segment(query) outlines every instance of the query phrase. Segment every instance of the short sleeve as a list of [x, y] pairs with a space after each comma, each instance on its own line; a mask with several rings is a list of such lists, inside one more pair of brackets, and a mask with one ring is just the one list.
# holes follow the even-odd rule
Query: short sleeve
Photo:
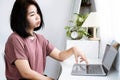
[[46, 41], [46, 46], [47, 54], [45, 55], [48, 55], [53, 51], [54, 47], [47, 39]]
[[27, 57], [25, 53], [24, 47], [24, 43], [21, 38], [16, 36], [12, 36], [8, 41], [6, 45], [6, 47], [5, 51], [6, 55], [9, 59], [11, 64], [14, 63], [15, 60], [18, 59], [27, 59]]

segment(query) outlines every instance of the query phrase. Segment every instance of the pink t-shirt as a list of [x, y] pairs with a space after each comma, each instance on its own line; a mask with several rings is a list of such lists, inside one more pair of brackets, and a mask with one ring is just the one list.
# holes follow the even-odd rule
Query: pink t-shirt
[[34, 70], [40, 73], [41, 74], [43, 74], [45, 68], [46, 60], [46, 56], [48, 56], [54, 48], [52, 44], [50, 44], [48, 40], [47, 40], [41, 35], [35, 33], [34, 35], [34, 39], [30, 39], [29, 37], [27, 38], [21, 38], [18, 34], [14, 33], [12, 33], [8, 39], [8, 41], [6, 43], [5, 49], [5, 53], [6, 69], [6, 76], [8, 80], [17, 80], [22, 78], [15, 65], [14, 66], [14, 61], [17, 59], [29, 60], [28, 61], [32, 70]]

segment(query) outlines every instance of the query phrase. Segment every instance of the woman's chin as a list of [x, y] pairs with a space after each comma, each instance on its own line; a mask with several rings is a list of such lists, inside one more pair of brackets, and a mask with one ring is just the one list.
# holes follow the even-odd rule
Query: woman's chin
[[37, 24], [36, 27], [39, 27], [40, 25], [41, 24]]

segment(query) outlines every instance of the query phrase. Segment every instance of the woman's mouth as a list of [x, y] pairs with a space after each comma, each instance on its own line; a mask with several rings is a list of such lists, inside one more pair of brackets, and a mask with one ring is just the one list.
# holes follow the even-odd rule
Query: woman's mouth
[[39, 20], [36, 24], [38, 27], [40, 25], [40, 21]]

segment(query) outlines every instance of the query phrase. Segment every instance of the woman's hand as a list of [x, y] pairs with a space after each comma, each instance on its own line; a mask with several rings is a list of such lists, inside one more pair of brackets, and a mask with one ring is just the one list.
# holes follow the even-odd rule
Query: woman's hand
[[85, 61], [87, 65], [88, 63], [87, 59], [85, 55], [82, 51], [79, 51], [81, 50], [77, 47], [73, 47], [73, 53], [75, 57], [76, 63], [78, 63], [78, 59], [80, 56], [80, 62]]

